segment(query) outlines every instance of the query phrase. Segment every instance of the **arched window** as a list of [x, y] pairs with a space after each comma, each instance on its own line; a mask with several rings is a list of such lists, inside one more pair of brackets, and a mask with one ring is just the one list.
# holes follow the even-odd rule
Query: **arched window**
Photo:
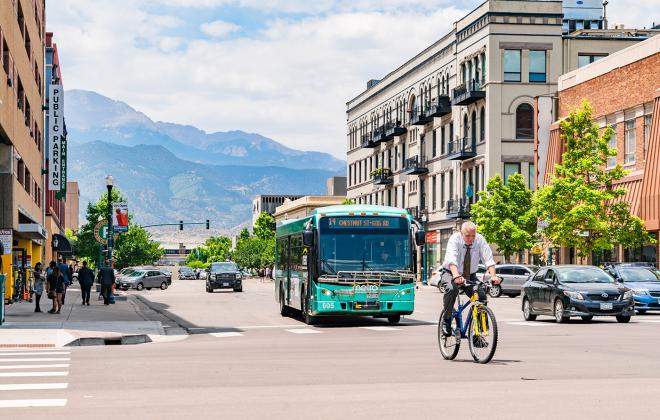
[[516, 110], [516, 139], [533, 139], [533, 110], [532, 106], [526, 103], [523, 103], [518, 106]]
[[485, 130], [486, 124], [485, 107], [481, 107], [480, 114], [480, 141], [485, 141]]

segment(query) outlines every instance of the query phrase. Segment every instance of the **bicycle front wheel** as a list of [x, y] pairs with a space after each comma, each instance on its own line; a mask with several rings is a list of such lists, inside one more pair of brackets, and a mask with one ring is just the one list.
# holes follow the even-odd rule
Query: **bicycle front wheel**
[[452, 331], [452, 336], [445, 336], [442, 331], [443, 327], [443, 315], [441, 314], [438, 324], [438, 341], [441, 354], [445, 360], [453, 360], [457, 355], [460, 349], [461, 339], [460, 331], [457, 318], [453, 317], [451, 321]]
[[489, 362], [493, 357], [496, 350], [498, 339], [498, 330], [495, 316], [492, 310], [483, 304], [476, 307], [476, 314], [471, 321], [468, 330], [468, 339], [469, 349], [475, 362], [484, 364]]

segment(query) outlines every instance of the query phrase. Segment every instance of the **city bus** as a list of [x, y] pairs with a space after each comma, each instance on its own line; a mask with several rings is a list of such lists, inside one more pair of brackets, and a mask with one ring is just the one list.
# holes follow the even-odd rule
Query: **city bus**
[[388, 319], [391, 324], [399, 323], [402, 315], [412, 314], [414, 307], [416, 267], [416, 247], [424, 244], [425, 234], [418, 222], [404, 209], [392, 207], [368, 205], [339, 205], [314, 209], [310, 216], [282, 222], [276, 228], [275, 298], [279, 303], [281, 315], [286, 317], [296, 309], [302, 313], [305, 323], [312, 324], [320, 317], [328, 315], [369, 316]]

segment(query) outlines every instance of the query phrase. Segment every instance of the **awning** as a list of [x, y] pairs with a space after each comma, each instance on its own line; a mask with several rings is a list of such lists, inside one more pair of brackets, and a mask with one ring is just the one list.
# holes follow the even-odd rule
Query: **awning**
[[42, 239], [48, 239], [48, 234], [44, 227], [37, 223], [19, 223], [17, 232], [21, 235], [19, 236], [29, 239], [33, 239], [37, 240]]
[[53, 234], [52, 245], [53, 251], [57, 252], [60, 254], [73, 255], [73, 247], [70, 241], [64, 235], [58, 234]]

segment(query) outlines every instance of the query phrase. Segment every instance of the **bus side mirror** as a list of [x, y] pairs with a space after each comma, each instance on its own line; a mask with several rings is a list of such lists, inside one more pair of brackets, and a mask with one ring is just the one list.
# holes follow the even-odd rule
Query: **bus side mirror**
[[303, 231], [303, 245], [308, 248], [310, 248], [314, 246], [314, 232], [311, 230], [307, 230]]
[[426, 238], [426, 234], [425, 231], [421, 230], [419, 230], [415, 232], [415, 241], [417, 246], [422, 246], [426, 243], [425, 236]]

